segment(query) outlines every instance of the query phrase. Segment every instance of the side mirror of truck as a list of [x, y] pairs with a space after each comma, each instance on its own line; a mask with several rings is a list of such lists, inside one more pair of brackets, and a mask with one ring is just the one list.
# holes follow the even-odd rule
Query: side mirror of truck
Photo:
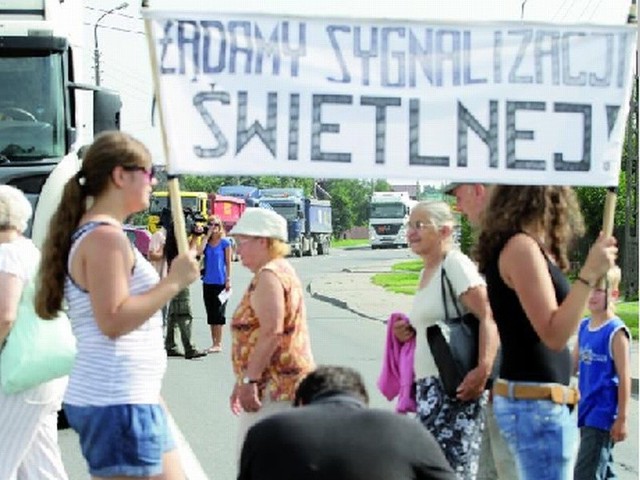
[[102, 131], [115, 130], [120, 130], [120, 113], [122, 106], [122, 102], [119, 95], [116, 92], [104, 89], [100, 89], [93, 92], [93, 124], [94, 136]]

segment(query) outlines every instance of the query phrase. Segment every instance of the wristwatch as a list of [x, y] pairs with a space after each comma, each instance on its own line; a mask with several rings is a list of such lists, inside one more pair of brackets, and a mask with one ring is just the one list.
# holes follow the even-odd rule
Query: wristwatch
[[252, 379], [250, 377], [246, 376], [244, 376], [241, 381], [241, 384], [244, 385], [253, 384], [257, 384], [258, 382], [258, 380]]

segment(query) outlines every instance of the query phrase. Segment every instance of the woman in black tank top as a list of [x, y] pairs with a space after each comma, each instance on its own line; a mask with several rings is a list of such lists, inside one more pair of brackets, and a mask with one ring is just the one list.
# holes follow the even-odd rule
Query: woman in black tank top
[[568, 187], [516, 186], [495, 186], [485, 212], [476, 253], [481, 271], [485, 274], [490, 303], [500, 335], [503, 358], [499, 378], [494, 389], [494, 412], [502, 433], [516, 459], [521, 479], [571, 479], [578, 427], [570, 413], [577, 400], [577, 392], [570, 387], [571, 361], [567, 343], [576, 330], [592, 288], [614, 263], [617, 251], [615, 238], [601, 235], [593, 245], [574, 285], [570, 286], [563, 273], [568, 267], [567, 249], [574, 235], [583, 233], [583, 224], [575, 193]]

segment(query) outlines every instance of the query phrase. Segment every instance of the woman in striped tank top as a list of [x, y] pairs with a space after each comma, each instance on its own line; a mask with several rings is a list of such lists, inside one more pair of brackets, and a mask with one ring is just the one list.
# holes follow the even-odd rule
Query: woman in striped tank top
[[167, 479], [184, 478], [175, 447], [168, 428], [166, 414], [160, 402], [160, 388], [166, 365], [160, 308], [197, 278], [199, 271], [194, 251], [177, 256], [168, 275], [161, 280], [152, 265], [131, 245], [122, 229], [122, 224], [129, 215], [147, 209], [151, 191], [156, 182], [149, 152], [142, 143], [123, 133], [107, 132], [98, 136], [86, 153], [81, 170], [67, 182], [44, 245], [40, 274], [41, 283], [36, 298], [36, 311], [44, 318], [52, 318], [66, 303], [76, 339], [78, 351], [63, 405], [71, 426], [79, 434], [82, 451], [93, 477], [108, 478], [149, 478], [161, 475]]

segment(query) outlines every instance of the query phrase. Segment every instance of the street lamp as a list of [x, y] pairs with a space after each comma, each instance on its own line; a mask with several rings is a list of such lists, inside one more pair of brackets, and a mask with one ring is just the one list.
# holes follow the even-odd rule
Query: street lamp
[[128, 2], [124, 2], [119, 5], [103, 13], [97, 20], [94, 27], [94, 66], [96, 85], [100, 86], [100, 55], [98, 41], [97, 31], [100, 21], [108, 15], [118, 10], [125, 8], [129, 5]]

